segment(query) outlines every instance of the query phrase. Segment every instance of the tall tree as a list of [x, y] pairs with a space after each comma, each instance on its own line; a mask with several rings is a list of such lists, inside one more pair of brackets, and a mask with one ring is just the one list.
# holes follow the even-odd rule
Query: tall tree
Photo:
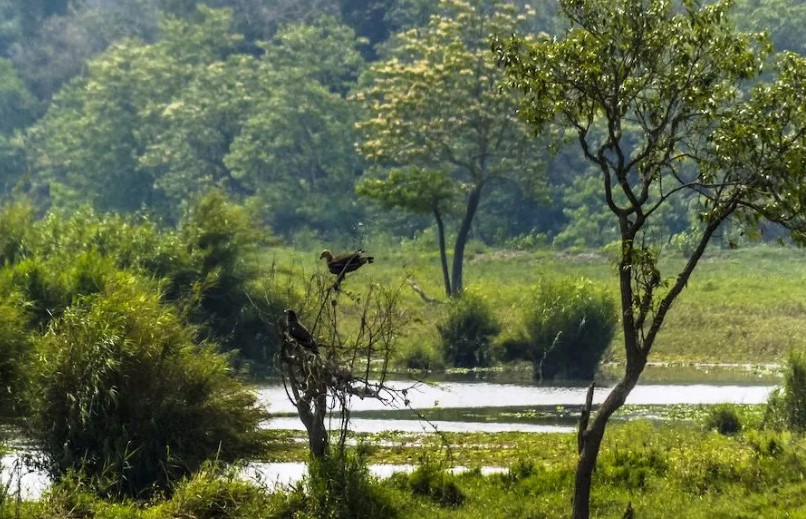
[[[76, 205], [91, 200], [97, 208], [104, 210], [136, 210], [144, 206], [159, 206], [173, 216], [177, 214], [176, 198], [168, 205], [160, 183], [162, 175], [176, 171], [153, 158], [153, 153], [176, 127], [173, 123], [177, 118], [198, 123], [209, 123], [202, 118], [179, 117], [187, 88], [194, 92], [200, 77], [216, 78], [217, 64], [224, 61], [242, 39], [230, 31], [231, 17], [226, 11], [199, 8], [204, 19], [196, 24], [167, 17], [162, 24], [163, 40], [150, 46], [134, 39], [120, 42], [89, 63], [87, 75], [75, 79], [58, 93], [45, 116], [31, 131], [31, 144], [35, 170], [49, 180], [55, 204]], [[177, 162], [189, 162], [185, 149], [163, 150]], [[207, 191], [207, 184], [198, 186], [197, 192]]]
[[32, 90], [41, 100], [50, 100], [55, 92], [70, 79], [86, 71], [87, 61], [95, 57], [114, 43], [127, 38], [138, 38], [152, 42], [156, 37], [158, 12], [152, 0], [85, 0], [81, 2], [70, 2], [70, 8], [43, 11], [50, 17], [37, 17], [34, 29], [9, 50], [9, 55]]
[[[502, 73], [489, 49], [488, 36], [494, 33], [514, 34], [523, 20], [512, 5], [495, 0], [440, 0], [440, 15], [432, 17], [426, 28], [415, 28], [396, 35], [386, 59], [373, 65], [365, 81], [367, 86], [356, 95], [367, 108], [367, 116], [358, 124], [364, 138], [358, 147], [361, 153], [390, 172], [398, 168], [418, 167], [421, 172], [446, 170], [464, 201], [453, 247], [452, 267], [446, 287], [447, 295], [454, 296], [462, 292], [464, 251], [481, 200], [486, 190], [500, 178], [518, 178], [534, 183], [540, 166], [538, 150], [526, 125], [515, 116], [514, 99], [499, 90]], [[421, 189], [420, 195], [402, 197], [396, 205], [418, 212], [422, 210], [418, 197], [428, 198], [430, 188], [427, 182], [413, 181], [406, 191]], [[381, 179], [392, 189], [398, 189], [401, 176], [387, 176]], [[365, 194], [384, 193], [382, 189], [365, 190]], [[441, 225], [438, 214], [434, 212], [437, 224]]]
[[[694, 0], [686, 0], [676, 7], [668, 0], [561, 0], [562, 11], [572, 26], [560, 39], [532, 42], [510, 37], [493, 45], [510, 78], [511, 85], [522, 93], [521, 115], [537, 129], [554, 120], [575, 132], [581, 153], [595, 168], [601, 195], [618, 227], [621, 247], [618, 262], [622, 323], [626, 361], [625, 372], [592, 418], [590, 406], [593, 384], [578, 432], [579, 451], [572, 516], [577, 519], [589, 518], [592, 475], [609, 418], [624, 402], [637, 383], [668, 312], [685, 287], [717, 229], [730, 218], [737, 217], [753, 224], [765, 216], [803, 232], [804, 162], [806, 151], [806, 106], [803, 101], [806, 59], [788, 54], [780, 63], [775, 84], [758, 84], [747, 97], [741, 92], [742, 83], [758, 78], [770, 48], [764, 35], [737, 32], [728, 17], [731, 0], [702, 5]], [[673, 199], [693, 193], [701, 203], [701, 223], [686, 263], [672, 277], [662, 277], [659, 262], [661, 250], [646, 231]], [[638, 138], [627, 135], [629, 125], [635, 126]]]
[[361, 208], [353, 198], [354, 183], [364, 167], [354, 148], [356, 137], [354, 123], [361, 107], [346, 96], [364, 65], [353, 31], [330, 17], [322, 17], [313, 24], [295, 24], [285, 27], [265, 48], [265, 56], [260, 59], [257, 68], [257, 86], [242, 129], [234, 141], [224, 162], [240, 182], [254, 193], [267, 212], [272, 228], [287, 235], [306, 226], [325, 234], [348, 234], [360, 220]]
[[762, 2], [755, 0], [737, 0], [736, 4], [737, 12], [737, 22], [751, 30], [762, 31], [768, 31], [777, 51], [787, 50], [803, 54], [806, 49], [806, 42], [803, 37], [803, 29], [806, 22], [806, 4], [799, 1], [795, 2], [788, 0], [766, 0]]

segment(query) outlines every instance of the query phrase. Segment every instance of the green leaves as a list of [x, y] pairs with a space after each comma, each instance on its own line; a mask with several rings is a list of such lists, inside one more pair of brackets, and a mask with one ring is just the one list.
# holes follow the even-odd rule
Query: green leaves
[[516, 101], [501, 89], [502, 72], [488, 47], [488, 37], [495, 33], [514, 34], [521, 24], [512, 5], [494, 0], [441, 0], [438, 15], [432, 16], [426, 27], [407, 30], [394, 37], [385, 60], [374, 63], [361, 80], [362, 87], [354, 96], [365, 107], [366, 115], [357, 125], [362, 138], [357, 147], [361, 155], [387, 172], [387, 179], [368, 179], [359, 186], [359, 193], [378, 199], [386, 207], [397, 206], [419, 213], [433, 211], [438, 228], [444, 278], [448, 279], [444, 242], [444, 223], [440, 214], [454, 198], [465, 205], [454, 248], [452, 292], [461, 292], [463, 251], [485, 187], [503, 179], [533, 182], [542, 165], [540, 147], [533, 139], [528, 127], [516, 117]]
[[199, 468], [206, 459], [231, 460], [256, 451], [260, 445], [258, 425], [266, 413], [256, 405], [254, 393], [230, 375], [227, 358], [208, 346], [196, 346], [193, 329], [183, 325], [177, 314], [164, 305], [155, 286], [127, 273], [120, 272], [110, 275], [102, 292], [81, 298], [80, 304], [72, 305], [38, 342], [39, 361], [33, 366], [32, 413], [33, 432], [53, 475], [62, 475], [70, 469], [82, 471], [101, 494], [140, 496], [166, 489], [172, 481]]
[[487, 36], [494, 32], [513, 33], [517, 28], [511, 7], [495, 2], [462, 2], [447, 0], [440, 3], [441, 15], [433, 18], [427, 28], [410, 30], [398, 35], [387, 59], [372, 66], [363, 81], [367, 86], [356, 95], [368, 111], [367, 117], [358, 124], [363, 137], [359, 150], [366, 158], [383, 164], [414, 165], [430, 168], [448, 168], [478, 185], [496, 174], [511, 175], [511, 164], [504, 164], [507, 158], [522, 157], [530, 148], [527, 129], [514, 118], [514, 102], [499, 90], [498, 80], [503, 77], [487, 47]]
[[366, 178], [355, 188], [358, 194], [376, 199], [385, 207], [400, 207], [419, 213], [428, 213], [436, 209], [442, 211], [450, 209], [452, 204], [458, 197], [459, 193], [458, 186], [451, 179], [447, 171], [443, 169], [428, 170], [413, 166], [391, 169], [385, 179], [373, 178]]

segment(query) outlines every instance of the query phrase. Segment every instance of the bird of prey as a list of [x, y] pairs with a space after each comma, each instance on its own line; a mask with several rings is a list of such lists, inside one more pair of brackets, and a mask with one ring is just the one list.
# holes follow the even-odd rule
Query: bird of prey
[[315, 352], [317, 351], [317, 345], [312, 335], [299, 320], [297, 315], [292, 309], [286, 309], [284, 312], [286, 320], [286, 332], [293, 340], [305, 348]]
[[337, 283], [343, 279], [345, 274], [356, 270], [365, 264], [369, 263], [373, 263], [374, 257], [361, 255], [364, 251], [360, 249], [354, 252], [340, 255], [334, 257], [332, 253], [328, 250], [324, 250], [320, 255], [320, 259], [325, 258], [327, 265], [330, 272], [339, 276]]

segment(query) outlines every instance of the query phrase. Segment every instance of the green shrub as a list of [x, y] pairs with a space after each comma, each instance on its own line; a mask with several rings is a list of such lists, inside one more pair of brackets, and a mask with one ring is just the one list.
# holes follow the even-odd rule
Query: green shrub
[[30, 351], [30, 338], [27, 328], [27, 319], [23, 309], [23, 305], [18, 296], [12, 295], [0, 302], [0, 414], [8, 415], [18, 411], [19, 397], [24, 379], [24, 370]]
[[22, 259], [30, 246], [29, 242], [35, 216], [34, 208], [30, 203], [24, 201], [9, 204], [0, 207], [0, 265], [7, 265], [12, 264]]
[[25, 303], [28, 319], [28, 326], [34, 329], [44, 329], [53, 317], [59, 315], [68, 306], [70, 296], [68, 289], [62, 285], [58, 277], [58, 270], [35, 257], [20, 262], [3, 271], [4, 283], [8, 289], [19, 292]]
[[182, 480], [175, 488], [173, 495], [162, 511], [164, 517], [176, 517], [200, 519], [255, 519], [268, 516], [266, 508], [266, 498], [264, 490], [240, 478], [235, 467], [221, 467], [216, 463], [208, 463], [193, 475]]
[[705, 428], [709, 430], [715, 430], [721, 434], [728, 435], [739, 433], [743, 428], [740, 417], [735, 406], [727, 404], [721, 404], [710, 408], [705, 419]]
[[784, 381], [782, 390], [775, 390], [770, 396], [764, 421], [766, 426], [777, 428], [786, 428], [793, 431], [800, 432], [806, 431], [806, 353], [793, 351], [788, 358], [784, 374]]
[[612, 341], [617, 323], [615, 302], [605, 289], [584, 278], [574, 279], [544, 280], [535, 287], [524, 307], [523, 316], [525, 341], [529, 344], [528, 359], [533, 362], [535, 379], [554, 378], [592, 380], [602, 356]]
[[[282, 315], [283, 305], [256, 308], [255, 302], [262, 302], [262, 295], [255, 286], [262, 277], [256, 258], [257, 244], [268, 242], [268, 233], [249, 210], [231, 202], [219, 191], [212, 191], [192, 204], [176, 230], [161, 228], [154, 221], [144, 217], [126, 217], [112, 214], [100, 215], [86, 207], [68, 215], [51, 214], [38, 223], [34, 239], [33, 256], [36, 265], [44, 265], [48, 272], [58, 272], [74, 268], [76, 257], [87, 255], [104, 258], [117, 268], [136, 270], [162, 281], [164, 299], [179, 306], [184, 317], [198, 327], [199, 332], [205, 338], [218, 343], [226, 350], [238, 350], [245, 358], [267, 362], [279, 345], [279, 333], [266, 333], [266, 321], [273, 322]], [[40, 276], [46, 285], [31, 301], [45, 301], [41, 321], [45, 324], [50, 314], [46, 311], [59, 303], [58, 310], [69, 304], [74, 293], [52, 276]]]
[[786, 420], [790, 429], [799, 432], [806, 431], [806, 355], [802, 352], [793, 352], [789, 356], [784, 376], [783, 393], [783, 398]]
[[[227, 350], [237, 350], [247, 358], [267, 362], [279, 344], [279, 335], [265, 336], [266, 325], [254, 303], [259, 297], [250, 297], [251, 284], [258, 279], [256, 252], [259, 243], [268, 241], [267, 231], [256, 224], [257, 218], [244, 207], [232, 203], [219, 191], [212, 191], [192, 205], [187, 215], [180, 223], [178, 233], [179, 239], [188, 255], [185, 263], [169, 273], [168, 293], [170, 298], [185, 303], [189, 318], [210, 339], [219, 343]], [[283, 308], [261, 309], [272, 311], [267, 320], [274, 321], [281, 316]], [[267, 349], [267, 341], [272, 341], [271, 348]]]
[[416, 344], [402, 354], [401, 364], [408, 369], [425, 371], [434, 369], [441, 366], [442, 361], [433, 350], [421, 344]]
[[484, 299], [467, 290], [449, 303], [447, 320], [442, 324], [438, 326], [443, 354], [446, 362], [458, 367], [482, 367], [490, 365], [492, 361], [491, 348], [492, 339], [500, 332], [500, 327], [495, 316]]
[[395, 517], [396, 513], [389, 498], [385, 495], [376, 479], [370, 475], [363, 453], [360, 448], [355, 451], [347, 451], [329, 455], [321, 459], [312, 459], [308, 466], [308, 475], [305, 479], [304, 486], [306, 497], [304, 509], [305, 517], [339, 519], [383, 517]]
[[656, 475], [663, 476], [668, 468], [665, 456], [655, 448], [643, 446], [634, 446], [630, 448], [613, 448], [603, 453], [601, 465], [603, 476], [614, 482], [619, 488], [640, 489], [645, 489], [651, 476]]
[[500, 475], [499, 477], [507, 486], [511, 486], [532, 476], [536, 471], [536, 467], [534, 461], [526, 459], [519, 459], [515, 464], [511, 465], [506, 473]]
[[133, 519], [140, 517], [140, 505], [132, 500], [123, 500], [119, 502], [111, 502], [100, 497], [95, 493], [99, 483], [98, 478], [91, 484], [89, 478], [74, 471], [69, 471], [53, 484], [37, 502], [33, 503], [29, 510], [23, 517], [31, 519], [77, 519], [81, 518], [108, 519], [128, 518]]
[[98, 488], [102, 494], [139, 496], [160, 489], [199, 468], [205, 460], [216, 456], [225, 461], [254, 454], [261, 445], [258, 424], [267, 414], [255, 405], [255, 395], [230, 375], [227, 358], [215, 351], [212, 345], [198, 346], [194, 343], [195, 331], [184, 326], [179, 318], [160, 302], [159, 294], [147, 283], [125, 272], [106, 280], [103, 292], [78, 299], [38, 342], [30, 399], [31, 413], [30, 432], [41, 449], [50, 472], [57, 478], [72, 468], [92, 479], [103, 477], [114, 482], [107, 488]]
[[466, 497], [458, 487], [455, 482], [454, 476], [444, 471], [436, 464], [427, 460], [423, 460], [420, 464], [409, 476], [409, 484], [411, 492], [417, 495], [429, 498], [441, 506], [448, 507], [458, 507], [465, 501]]

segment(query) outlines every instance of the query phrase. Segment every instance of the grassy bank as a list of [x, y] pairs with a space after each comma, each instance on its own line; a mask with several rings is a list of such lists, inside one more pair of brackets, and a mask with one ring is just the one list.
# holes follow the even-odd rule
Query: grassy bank
[[[802, 482], [806, 459], [806, 439], [790, 434], [755, 429], [760, 407], [742, 410], [745, 431], [728, 437], [704, 429], [698, 417], [660, 424], [643, 420], [613, 424], [605, 440], [595, 476], [592, 504], [595, 517], [620, 518], [629, 501], [636, 510], [636, 518], [765, 518], [806, 516], [806, 483]], [[372, 495], [385, 507], [384, 517], [411, 518], [559, 518], [569, 514], [576, 450], [573, 434], [532, 434], [518, 433], [409, 436], [392, 433], [364, 439], [368, 462], [414, 463], [420, 467], [411, 475], [401, 474], [372, 483]], [[299, 490], [285, 489], [273, 494], [228, 475], [206, 470], [180, 484], [174, 497], [143, 502], [109, 503], [81, 492], [82, 488], [58, 487], [39, 503], [27, 503], [15, 510], [13, 499], [5, 501], [6, 516], [13, 517], [12, 511], [25, 518], [64, 517], [151, 518], [186, 517], [251, 518], [308, 517]], [[480, 468], [486, 466], [509, 467], [504, 473], [484, 476]], [[471, 470], [454, 476], [443, 471], [452, 465], [464, 465]], [[452, 447], [448, 451], [442, 442], [444, 438]]]
[[[788, 351], [806, 347], [806, 263], [803, 251], [775, 246], [760, 246], [741, 250], [717, 250], [707, 255], [670, 313], [651, 357], [652, 361], [679, 363], [777, 363], [784, 359]], [[561, 276], [586, 277], [608, 286], [616, 294], [616, 278], [612, 261], [602, 253], [491, 251], [477, 248], [468, 254], [465, 277], [467, 289], [482, 296], [491, 304], [502, 326], [500, 340], [517, 335], [521, 322], [525, 296], [533, 285], [541, 279]], [[383, 243], [374, 249], [371, 243], [364, 246], [376, 257], [375, 263], [348, 277], [345, 286], [360, 287], [369, 282], [401, 287], [403, 304], [412, 319], [400, 340], [400, 356], [413, 348], [426, 348], [435, 360], [439, 357], [437, 326], [446, 315], [442, 305], [425, 303], [409, 286], [406, 280], [411, 279], [431, 298], [444, 299], [437, 255], [408, 245], [393, 247]], [[287, 250], [273, 250], [272, 258], [294, 275], [324, 268], [317, 261], [318, 253]], [[624, 358], [618, 334], [605, 360], [618, 362]], [[661, 268], [663, 276], [672, 276], [680, 260], [672, 258]]]

